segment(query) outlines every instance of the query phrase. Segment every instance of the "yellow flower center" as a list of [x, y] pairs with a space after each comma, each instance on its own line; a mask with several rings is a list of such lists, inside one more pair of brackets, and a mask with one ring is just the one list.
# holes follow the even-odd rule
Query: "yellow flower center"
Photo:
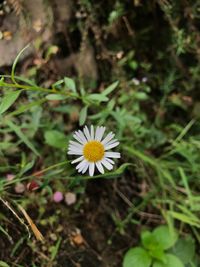
[[104, 157], [104, 152], [105, 154], [104, 146], [100, 143], [102, 142], [96, 141], [88, 141], [90, 142], [86, 143], [83, 149], [83, 154], [86, 159], [90, 162], [96, 162], [100, 160]]

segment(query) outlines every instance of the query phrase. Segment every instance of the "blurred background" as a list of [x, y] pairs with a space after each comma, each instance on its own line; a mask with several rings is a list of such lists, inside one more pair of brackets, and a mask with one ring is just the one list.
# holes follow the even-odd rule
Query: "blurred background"
[[[69, 0], [0, 0], [0, 74], [6, 78], [11, 72], [12, 66], [18, 53], [29, 43], [29, 47], [21, 54], [16, 67], [15, 74], [22, 83], [36, 84], [42, 88], [51, 88], [54, 84], [60, 91], [65, 89], [60, 81], [65, 77], [70, 77], [77, 87], [81, 98], [73, 99], [46, 99], [41, 92], [23, 92], [12, 107], [4, 114], [0, 116], [0, 194], [18, 214], [18, 204], [22, 205], [44, 236], [45, 241], [41, 243], [35, 240], [33, 235], [30, 239], [25, 228], [2, 201], [0, 205], [0, 261], [0, 267], [20, 266], [115, 267], [121, 266], [126, 252], [129, 248], [140, 245], [140, 236], [143, 229], [153, 230], [159, 225], [168, 224], [179, 233], [180, 238], [189, 237], [189, 241], [180, 241], [173, 251], [182, 261], [184, 265], [172, 265], [166, 267], [199, 267], [199, 244], [200, 240], [199, 227], [200, 201], [199, 197], [200, 145], [199, 121], [200, 111], [200, 93], [199, 89], [200, 75], [200, 2], [192, 0], [130, 0], [102, 1], [84, 0], [75, 1]], [[82, 180], [69, 165], [51, 169], [45, 173], [40, 171], [66, 160], [67, 141], [71, 138], [72, 132], [83, 125], [92, 123], [96, 125], [104, 125], [110, 130], [116, 129], [116, 134], [121, 143], [120, 150], [122, 157], [112, 175], [112, 179]], [[104, 90], [117, 81], [108, 96], [102, 96]], [[1, 85], [0, 90], [1, 101], [8, 88]], [[186, 244], [181, 254], [180, 243]], [[126, 267], [141, 267], [138, 265], [122, 265]]]

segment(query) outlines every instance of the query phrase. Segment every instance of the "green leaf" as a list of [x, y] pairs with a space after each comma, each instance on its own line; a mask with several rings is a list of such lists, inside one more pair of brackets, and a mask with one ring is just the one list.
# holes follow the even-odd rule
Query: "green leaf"
[[48, 94], [46, 97], [46, 99], [51, 100], [63, 100], [69, 97], [59, 94]]
[[131, 69], [136, 70], [138, 67], [138, 62], [134, 60], [133, 60], [129, 62], [129, 65]]
[[176, 242], [178, 237], [176, 232], [174, 230], [173, 232], [169, 230], [170, 229], [166, 226], [159, 226], [153, 231], [153, 235], [159, 244], [160, 248], [164, 249], [164, 250], [168, 249], [173, 246]]
[[111, 92], [115, 90], [116, 86], [117, 87], [119, 83], [119, 81], [117, 81], [113, 83], [106, 88], [102, 93], [102, 95], [106, 96], [111, 93]]
[[27, 163], [23, 166], [22, 165], [22, 169], [20, 171], [19, 175], [21, 176], [25, 173], [31, 169], [32, 169], [33, 165], [34, 167], [35, 162], [34, 158], [33, 160]]
[[144, 248], [149, 249], [153, 246], [154, 247], [158, 247], [158, 243], [154, 236], [153, 235], [150, 231], [143, 231], [141, 235], [141, 240], [144, 247]]
[[151, 258], [148, 254], [147, 251], [140, 247], [135, 247], [137, 248], [132, 248], [128, 250], [128, 251], [125, 255], [123, 262], [123, 267], [150, 267], [151, 263]]
[[88, 106], [86, 106], [82, 108], [80, 112], [79, 121], [79, 125], [81, 126], [85, 123], [87, 116]]
[[102, 94], [92, 94], [86, 97], [88, 98], [88, 99], [101, 102], [106, 102], [110, 99], [107, 97]]
[[64, 83], [64, 80], [62, 79], [60, 80], [59, 80], [53, 84], [52, 83], [52, 88], [56, 87]]
[[169, 210], [171, 211], [168, 211], [168, 214], [174, 218], [192, 226], [194, 226], [198, 228], [200, 228], [200, 222], [199, 218], [195, 216], [191, 217], [190, 217], [186, 214], [178, 212], [173, 211]]
[[[3, 86], [4, 84], [4, 78], [3, 76], [0, 80], [0, 86]], [[0, 76], [1, 78], [1, 74]]]
[[26, 136], [16, 124], [10, 120], [6, 120], [6, 124], [10, 127], [11, 130], [15, 132], [17, 136], [21, 139], [21, 141], [25, 143], [27, 146], [28, 147], [38, 156], [40, 156], [39, 152], [36, 150], [34, 146]]
[[0, 267], [10, 267], [10, 265], [9, 265], [5, 262], [0, 260]]
[[64, 78], [64, 82], [67, 88], [71, 90], [75, 93], [76, 93], [76, 85], [73, 79], [66, 77]]
[[[29, 79], [22, 76], [19, 76], [15, 75], [15, 80], [18, 80], [23, 82], [31, 86], [37, 87], [37, 84], [33, 81]], [[11, 78], [11, 75], [2, 75], [6, 78]]]
[[148, 250], [149, 250], [149, 254], [154, 258], [163, 261], [164, 263], [166, 259], [165, 256], [163, 249], [161, 248], [159, 243], [158, 241], [152, 233], [148, 231], [143, 231], [145, 232], [142, 232], [141, 238], [143, 246]]
[[186, 264], [190, 262], [193, 258], [195, 254], [195, 243], [194, 239], [190, 236], [189, 236], [185, 238], [180, 238], [175, 245], [172, 250], [175, 255], [179, 258], [180, 258], [183, 263]]
[[45, 140], [47, 144], [53, 147], [61, 149], [65, 148], [67, 143], [66, 138], [66, 137], [63, 133], [56, 130], [49, 130], [51, 131], [46, 131], [45, 134]]
[[0, 114], [2, 114], [16, 101], [20, 94], [22, 90], [17, 90], [19, 91], [13, 91], [6, 94], [3, 98], [0, 105]]
[[153, 267], [184, 267], [183, 263], [181, 262], [179, 258], [178, 258], [174, 255], [170, 254], [166, 254], [166, 261], [165, 263], [157, 261], [154, 262]]
[[16, 110], [8, 114], [7, 116], [15, 116], [20, 114], [30, 109], [35, 106], [39, 106], [48, 100], [44, 99], [46, 98], [42, 98], [42, 99], [28, 103], [25, 103], [27, 104], [21, 106]]
[[135, 92], [135, 97], [139, 100], [147, 100], [148, 99], [148, 95], [144, 92], [137, 92], [136, 94]]
[[166, 263], [166, 255], [163, 250], [162, 248], [151, 248], [153, 249], [149, 250], [149, 254], [152, 258], [162, 261], [164, 263]]

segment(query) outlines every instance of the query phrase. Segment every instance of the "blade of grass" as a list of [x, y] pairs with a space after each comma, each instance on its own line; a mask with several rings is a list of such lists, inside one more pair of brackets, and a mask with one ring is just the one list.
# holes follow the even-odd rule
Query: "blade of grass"
[[22, 142], [26, 144], [28, 148], [29, 148], [38, 156], [40, 156], [39, 152], [38, 152], [30, 141], [21, 130], [20, 127], [19, 127], [14, 123], [10, 120], [5, 120], [5, 123], [9, 126], [11, 130], [15, 132], [18, 137], [22, 140]]
[[188, 199], [191, 209], [194, 210], [193, 196], [191, 191], [189, 187], [188, 181], [184, 171], [183, 168], [179, 167], [179, 169], [178, 167], [179, 173], [182, 179], [183, 183], [184, 186], [188, 196]]
[[0, 225], [0, 230], [8, 239], [12, 244], [13, 242], [12, 237], [8, 234], [6, 230]]
[[20, 57], [23, 53], [30, 45], [31, 44], [29, 44], [25, 46], [18, 54], [14, 61], [13, 65], [12, 66], [11, 75], [11, 79], [13, 82], [13, 83], [17, 84], [17, 81], [15, 79], [15, 71], [17, 63]]

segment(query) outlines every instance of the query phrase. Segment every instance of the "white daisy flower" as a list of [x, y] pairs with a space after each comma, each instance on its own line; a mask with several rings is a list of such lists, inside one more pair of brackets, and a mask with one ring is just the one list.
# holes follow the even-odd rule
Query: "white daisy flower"
[[111, 158], [120, 158], [120, 153], [118, 152], [107, 151], [119, 145], [118, 139], [114, 139], [115, 134], [111, 132], [103, 139], [103, 137], [106, 127], [101, 126], [97, 126], [96, 132], [92, 124], [90, 131], [86, 125], [83, 130], [84, 131], [79, 130], [75, 132], [73, 136], [76, 141], [69, 141], [68, 154], [72, 155], [80, 156], [72, 162], [72, 164], [77, 163], [76, 170], [77, 168], [78, 172], [84, 174], [89, 168], [89, 175], [92, 176], [94, 175], [95, 167], [97, 168], [100, 173], [104, 174], [104, 167], [109, 170], [113, 169], [114, 162]]

